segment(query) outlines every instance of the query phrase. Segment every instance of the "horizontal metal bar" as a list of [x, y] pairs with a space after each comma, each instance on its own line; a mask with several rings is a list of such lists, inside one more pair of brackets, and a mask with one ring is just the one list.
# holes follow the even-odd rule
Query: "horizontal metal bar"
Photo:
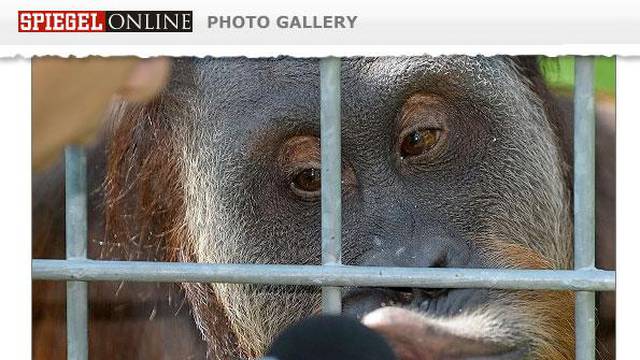
[[611, 291], [615, 290], [615, 272], [594, 269], [578, 270], [530, 270], [496, 269], [430, 268], [370, 267], [339, 265], [325, 266], [311, 265], [212, 264], [122, 261], [70, 260], [52, 260], [34, 259], [32, 263], [32, 279], [37, 280], [129, 281], [162, 282], [206, 282], [325, 286], [373, 286], [396, 287], [464, 288], [534, 289]]

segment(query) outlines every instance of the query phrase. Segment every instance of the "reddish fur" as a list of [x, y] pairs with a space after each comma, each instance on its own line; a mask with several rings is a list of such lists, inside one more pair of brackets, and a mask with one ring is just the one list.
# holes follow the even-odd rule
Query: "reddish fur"
[[[537, 331], [543, 336], [537, 348], [538, 358], [546, 360], [567, 359], [574, 359], [575, 334], [574, 327], [574, 312], [575, 296], [573, 292], [567, 291], [541, 291], [527, 290], [525, 291], [514, 291], [512, 295], [522, 307], [522, 312], [526, 313], [533, 319], [539, 320]], [[487, 253], [487, 257], [493, 260], [496, 266], [516, 269], [554, 269], [553, 262], [543, 257], [535, 251], [522, 245], [494, 240], [485, 242], [482, 247]]]
[[[170, 141], [174, 124], [169, 121], [162, 122], [156, 112], [157, 107], [153, 104], [144, 108], [139, 107], [127, 108], [114, 135], [114, 141], [109, 153], [109, 169], [106, 183], [108, 208], [107, 213], [107, 229], [121, 239], [127, 239], [131, 236], [130, 229], [137, 224], [140, 241], [134, 243], [148, 259], [170, 261], [194, 262], [193, 251], [190, 246], [191, 242], [186, 241], [187, 232], [184, 216], [184, 195], [180, 179], [182, 179], [181, 168], [177, 162], [179, 151]], [[220, 331], [215, 334], [203, 334], [204, 339], [215, 340], [209, 344], [216, 354], [228, 356], [239, 356], [233, 349], [238, 347], [230, 331], [223, 309], [216, 300], [209, 284], [183, 284], [183, 288], [187, 288], [194, 291], [187, 293], [192, 304], [196, 322], [200, 322], [202, 317], [210, 318]], [[128, 204], [127, 187], [134, 182], [136, 204]], [[152, 138], [139, 143], [132, 143], [131, 139], [137, 139], [150, 133]], [[127, 173], [121, 169], [132, 169], [132, 174], [137, 174], [134, 179], [127, 179]], [[131, 214], [133, 209], [133, 219], [124, 218], [121, 214]]]
[[536, 319], [540, 319], [541, 326], [540, 333], [544, 334], [543, 341], [539, 343], [537, 348], [538, 358], [542, 360], [548, 360], [575, 359], [574, 349], [575, 347], [574, 312], [575, 296], [573, 292], [567, 291], [539, 291], [530, 290], [526, 291], [518, 291], [515, 296], [525, 305], [523, 310]]

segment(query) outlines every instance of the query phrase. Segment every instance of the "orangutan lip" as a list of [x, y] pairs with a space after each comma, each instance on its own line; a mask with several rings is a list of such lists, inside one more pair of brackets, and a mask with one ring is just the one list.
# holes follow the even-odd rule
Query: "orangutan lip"
[[400, 360], [435, 359], [517, 359], [522, 358], [524, 352], [517, 348], [508, 345], [482, 340], [480, 336], [476, 338], [466, 337], [452, 332], [429, 321], [421, 314], [415, 311], [391, 306], [378, 309], [368, 314], [362, 319], [362, 323], [384, 336], [394, 350]]

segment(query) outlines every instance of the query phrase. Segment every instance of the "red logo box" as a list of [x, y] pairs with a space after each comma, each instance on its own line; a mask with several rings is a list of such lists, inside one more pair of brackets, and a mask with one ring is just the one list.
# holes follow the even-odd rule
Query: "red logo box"
[[18, 32], [102, 32], [106, 31], [106, 11], [52, 11], [46, 10], [44, 11], [18, 11]]

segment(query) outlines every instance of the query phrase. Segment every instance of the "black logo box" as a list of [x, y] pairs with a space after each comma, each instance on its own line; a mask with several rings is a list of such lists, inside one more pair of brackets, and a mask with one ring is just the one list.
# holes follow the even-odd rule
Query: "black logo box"
[[105, 31], [110, 32], [193, 32], [193, 11], [105, 11]]

